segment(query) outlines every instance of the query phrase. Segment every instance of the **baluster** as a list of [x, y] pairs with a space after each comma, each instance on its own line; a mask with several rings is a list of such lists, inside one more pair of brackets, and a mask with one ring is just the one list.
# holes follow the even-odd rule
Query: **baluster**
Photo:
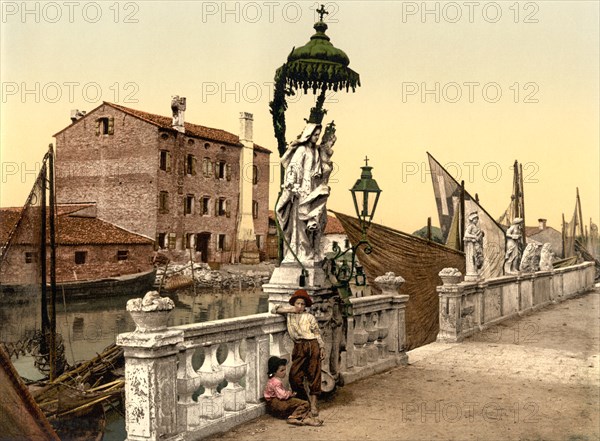
[[194, 369], [192, 363], [193, 356], [196, 348], [190, 348], [179, 353], [179, 361], [177, 375], [178, 411], [178, 424], [181, 431], [188, 431], [199, 425], [201, 421], [201, 407], [193, 400], [192, 395], [201, 386], [201, 378]]
[[229, 384], [222, 390], [224, 401], [224, 409], [227, 411], [239, 411], [245, 409], [246, 405], [246, 394], [245, 390], [239, 383], [242, 377], [246, 374], [248, 365], [241, 359], [240, 352], [240, 340], [228, 343], [228, 355], [222, 366], [225, 378]]
[[376, 362], [378, 358], [378, 349], [375, 343], [379, 336], [379, 331], [377, 327], [378, 317], [377, 313], [374, 312], [366, 316], [366, 330], [368, 334], [368, 341], [366, 346], [368, 361], [371, 362]]
[[365, 347], [368, 341], [369, 333], [364, 329], [364, 325], [365, 315], [359, 315], [355, 317], [354, 337], [355, 355], [355, 366], [360, 367], [367, 365], [367, 353]]
[[389, 333], [388, 323], [389, 319], [388, 311], [381, 311], [377, 327], [378, 331], [378, 339], [376, 343], [375, 343], [378, 349], [380, 358], [384, 358], [388, 356], [387, 345], [385, 340]]
[[216, 391], [217, 386], [224, 380], [223, 370], [219, 364], [216, 356], [218, 345], [205, 346], [205, 359], [198, 373], [201, 379], [201, 383], [205, 389], [204, 393], [197, 399], [201, 407], [201, 416], [204, 418], [214, 420], [222, 417], [224, 413], [223, 400], [223, 396]]

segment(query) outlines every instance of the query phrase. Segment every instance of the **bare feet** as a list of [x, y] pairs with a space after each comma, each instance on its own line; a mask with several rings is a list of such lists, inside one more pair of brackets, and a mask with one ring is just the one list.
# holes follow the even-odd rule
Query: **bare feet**
[[303, 424], [309, 426], [322, 426], [323, 424], [323, 420], [316, 418], [310, 417], [308, 417], [304, 419]]

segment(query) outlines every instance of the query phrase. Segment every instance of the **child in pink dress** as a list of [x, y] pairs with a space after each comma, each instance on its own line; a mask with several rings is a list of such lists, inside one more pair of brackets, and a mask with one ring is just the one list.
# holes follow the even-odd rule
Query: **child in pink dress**
[[264, 391], [264, 396], [266, 400], [268, 413], [279, 418], [287, 418], [287, 424], [319, 426], [323, 422], [309, 417], [310, 409], [310, 405], [307, 401], [299, 399], [294, 396], [297, 394], [286, 389], [282, 381], [285, 377], [286, 371], [287, 360], [275, 356], [271, 356], [268, 361], [268, 373], [269, 379]]

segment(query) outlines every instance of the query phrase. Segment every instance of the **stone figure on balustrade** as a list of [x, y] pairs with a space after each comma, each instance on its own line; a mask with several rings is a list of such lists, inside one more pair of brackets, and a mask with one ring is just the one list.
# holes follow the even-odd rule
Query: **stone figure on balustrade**
[[330, 191], [328, 184], [329, 177], [333, 168], [331, 158], [333, 152], [332, 147], [336, 140], [333, 123], [328, 125], [322, 143], [317, 144], [323, 127], [319, 124], [308, 123], [297, 140], [291, 142], [281, 159], [282, 166], [285, 170], [281, 194], [276, 205], [276, 216], [284, 238], [284, 250], [283, 263], [289, 263], [298, 262], [311, 265], [322, 260], [322, 254], [319, 245], [327, 220], [326, 204]]
[[515, 218], [506, 232], [506, 248], [504, 268], [505, 274], [516, 274], [519, 272], [521, 256], [522, 242], [522, 228], [523, 218]]
[[483, 243], [484, 233], [479, 226], [479, 217], [477, 211], [474, 211], [469, 214], [468, 219], [469, 223], [466, 227], [464, 237], [463, 236], [466, 262], [466, 275], [465, 280], [476, 280], [479, 278], [484, 262]]

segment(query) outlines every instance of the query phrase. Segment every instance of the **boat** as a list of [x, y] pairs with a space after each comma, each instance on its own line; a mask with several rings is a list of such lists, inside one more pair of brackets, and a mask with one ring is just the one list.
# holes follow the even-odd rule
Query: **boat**
[[[147, 291], [153, 289], [156, 276], [156, 267], [151, 270], [135, 274], [127, 274], [122, 276], [108, 277], [99, 279], [65, 282], [56, 284], [57, 293], [62, 296], [64, 294], [65, 299], [79, 299], [88, 298], [91, 296], [115, 296], [128, 295], [132, 293]], [[18, 302], [27, 300], [32, 290], [32, 286], [24, 284], [0, 284], [0, 302]]]
[[[357, 253], [357, 258], [363, 267], [372, 290], [378, 293], [378, 288], [374, 281], [375, 277], [391, 272], [404, 278], [405, 282], [400, 289], [401, 293], [410, 295], [406, 308], [406, 340], [405, 349], [410, 350], [435, 341], [439, 330], [439, 302], [436, 287], [442, 284], [438, 274], [442, 269], [449, 267], [456, 268], [465, 274], [465, 260], [463, 252], [380, 224], [372, 223], [367, 236], [372, 248], [371, 254], [366, 254], [360, 249]], [[333, 212], [342, 225], [351, 243], [357, 244], [363, 236], [359, 219], [337, 212]]]

